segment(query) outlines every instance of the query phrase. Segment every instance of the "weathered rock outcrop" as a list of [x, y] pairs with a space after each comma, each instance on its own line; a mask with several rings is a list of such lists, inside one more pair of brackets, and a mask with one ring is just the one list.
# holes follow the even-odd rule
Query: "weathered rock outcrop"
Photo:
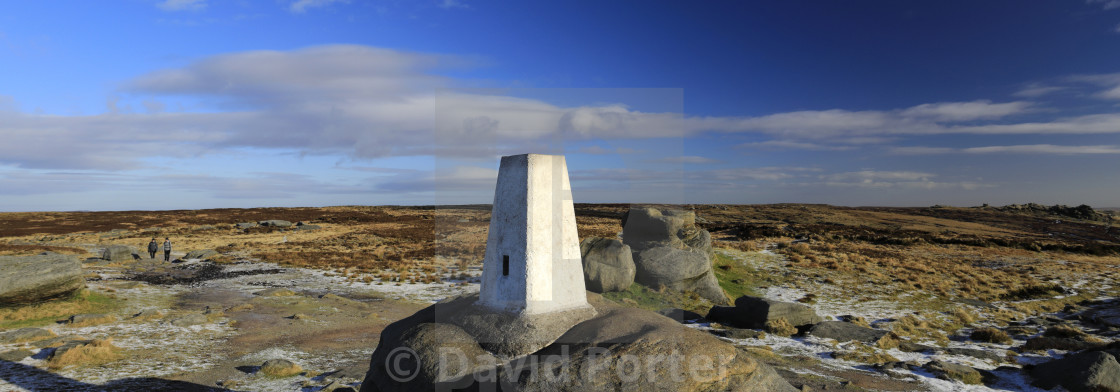
[[[652, 312], [621, 307], [590, 292], [587, 299], [598, 315], [571, 328], [549, 345], [530, 354], [503, 362], [493, 353], [484, 349], [476, 337], [456, 324], [437, 321], [454, 315], [470, 297], [461, 298], [434, 305], [386, 327], [371, 360], [370, 367], [362, 386], [363, 391], [401, 391], [464, 388], [470, 390], [498, 386], [503, 390], [682, 390], [791, 391], [795, 390], [771, 368], [753, 359], [744, 351], [731, 344]], [[703, 364], [700, 369], [693, 368], [698, 363]]]
[[1120, 390], [1120, 366], [1114, 356], [1102, 351], [1086, 351], [1037, 365], [1030, 372], [1031, 376], [1036, 380], [1034, 385], [1042, 388], [1051, 389], [1060, 385], [1072, 392], [1083, 392], [1103, 390]]
[[257, 222], [260, 226], [271, 227], [277, 227], [284, 228], [293, 226], [292, 222], [284, 220], [266, 220]]
[[792, 326], [799, 327], [819, 323], [824, 320], [815, 313], [813, 309], [803, 304], [775, 301], [763, 298], [747, 296], [743, 296], [736, 299], [734, 307], [715, 306], [709, 312], [706, 318], [713, 321], [742, 328], [751, 328], [760, 329], [765, 327], [767, 322], [784, 319]]
[[823, 338], [832, 339], [840, 342], [857, 341], [882, 348], [890, 348], [897, 347], [899, 340], [897, 336], [890, 332], [860, 326], [849, 322], [839, 321], [824, 321], [816, 324], [808, 330], [808, 335]]
[[17, 304], [34, 302], [70, 294], [85, 287], [81, 264], [77, 257], [52, 253], [31, 256], [0, 256], [0, 303], [9, 304]]
[[711, 301], [716, 304], [726, 304], [730, 302], [720, 286], [715, 276], [711, 270], [711, 263], [705, 254], [692, 250], [685, 250], [668, 247], [657, 247], [644, 250], [636, 254], [636, 261], [637, 270], [635, 281], [651, 288], [658, 288], [662, 286], [679, 291], [692, 291]]
[[600, 293], [612, 291], [622, 291], [628, 289], [635, 280], [636, 268], [632, 256], [630, 247], [617, 240], [598, 237], [588, 237], [582, 241], [580, 245], [586, 289], [593, 292]]
[[133, 248], [125, 245], [120, 245], [114, 244], [106, 247], [102, 254], [102, 259], [108, 261], [130, 261], [139, 257], [133, 255], [137, 253]]
[[695, 213], [687, 211], [642, 207], [631, 209], [623, 219], [623, 240], [631, 248], [636, 269], [635, 282], [654, 288], [665, 287], [679, 291], [692, 291], [713, 302], [721, 305], [730, 303], [711, 270], [711, 235], [695, 225]]

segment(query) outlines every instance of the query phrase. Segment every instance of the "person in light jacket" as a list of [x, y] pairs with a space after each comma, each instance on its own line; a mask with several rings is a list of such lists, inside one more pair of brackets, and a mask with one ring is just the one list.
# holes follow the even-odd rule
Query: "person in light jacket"
[[170, 261], [170, 256], [172, 248], [172, 244], [169, 238], [165, 238], [165, 242], [163, 243], [164, 257], [165, 261]]

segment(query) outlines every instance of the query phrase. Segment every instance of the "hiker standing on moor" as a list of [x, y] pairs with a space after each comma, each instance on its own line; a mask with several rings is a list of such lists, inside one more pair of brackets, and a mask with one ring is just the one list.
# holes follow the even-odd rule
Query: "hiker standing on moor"
[[163, 243], [164, 257], [165, 261], [169, 261], [172, 248], [172, 246], [171, 242], [169, 238], [165, 238], [165, 242]]
[[156, 238], [152, 238], [148, 245], [149, 258], [154, 259], [157, 251], [158, 251], [159, 247]]

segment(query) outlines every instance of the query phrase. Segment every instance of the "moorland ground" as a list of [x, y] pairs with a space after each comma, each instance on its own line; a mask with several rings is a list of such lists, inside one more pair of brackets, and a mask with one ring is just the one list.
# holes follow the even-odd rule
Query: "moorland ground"
[[[273, 208], [161, 211], [0, 213], [0, 255], [28, 255], [48, 251], [95, 258], [107, 244], [127, 245], [142, 251], [151, 238], [171, 237], [178, 257], [191, 250], [212, 249], [220, 253], [209, 262], [163, 263], [143, 258], [127, 262], [86, 262], [89, 290], [77, 296], [29, 306], [0, 308], [0, 330], [46, 326], [62, 335], [115, 339], [123, 349], [111, 361], [50, 370], [69, 379], [97, 382], [143, 376], [237, 389], [294, 383], [257, 377], [252, 366], [271, 356], [302, 360], [308, 371], [299, 382], [311, 386], [329, 382], [321, 374], [336, 374], [359, 380], [382, 327], [443, 296], [476, 289], [489, 221], [489, 206], [396, 207], [345, 206], [318, 208]], [[728, 296], [759, 295], [810, 304], [825, 316], [856, 315], [906, 338], [950, 346], [962, 333], [987, 326], [1002, 327], [1036, 316], [1054, 314], [1117, 296], [1114, 284], [1120, 263], [1120, 230], [1105, 212], [1065, 209], [971, 207], [867, 208], [785, 204], [777, 205], [674, 205], [696, 212], [698, 225], [712, 233], [714, 273]], [[901, 390], [920, 389], [917, 384], [823, 366], [820, 359], [778, 350], [761, 340], [752, 346], [766, 361], [782, 369], [801, 367], [832, 378], [845, 378], [854, 387]], [[711, 304], [697, 295], [634, 285], [629, 290], [605, 295], [622, 304], [654, 310], [676, 307], [705, 314]], [[617, 237], [629, 204], [577, 204], [579, 236]], [[246, 273], [180, 281], [165, 281], [137, 278], [197, 269], [207, 263]], [[205, 321], [182, 330], [192, 341], [165, 340], [170, 322], [195, 313], [206, 314]], [[278, 219], [318, 226], [313, 231], [281, 227], [236, 227], [238, 223]], [[110, 314], [115, 320], [85, 327], [58, 323], [80, 313]], [[164, 362], [176, 365], [158, 375], [118, 365], [128, 361], [136, 363]], [[788, 370], [782, 374], [812, 388], [825, 387], [828, 382]], [[146, 309], [160, 312], [158, 317], [134, 317]], [[288, 289], [284, 292], [260, 293], [271, 287]], [[1092, 331], [1109, 340], [1108, 329]], [[155, 338], [161, 347], [141, 343]], [[182, 355], [168, 355], [183, 344]], [[183, 365], [201, 355], [198, 365]]]

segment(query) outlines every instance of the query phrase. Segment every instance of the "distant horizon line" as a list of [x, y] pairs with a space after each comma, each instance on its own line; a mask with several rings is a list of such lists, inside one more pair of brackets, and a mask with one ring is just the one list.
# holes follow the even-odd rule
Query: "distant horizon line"
[[[51, 210], [0, 210], [0, 213], [83, 213], [106, 212], [157, 212], [180, 211], [215, 210], [283, 209], [301, 209], [324, 208], [353, 207], [394, 207], [417, 208], [446, 208], [491, 206], [493, 203], [475, 203], [471, 204], [406, 204], [342, 205], [310, 206], [271, 206], [237, 207], [174, 208], [166, 209], [137, 209]], [[997, 206], [985, 203], [980, 205], [961, 206], [944, 204], [899, 206], [885, 205], [846, 205], [822, 203], [801, 203], [793, 202], [771, 203], [676, 203], [642, 202], [629, 203], [609, 202], [598, 203], [592, 202], [575, 203], [575, 205], [652, 205], [679, 206], [714, 206], [718, 205], [735, 206], [809, 205], [836, 207], [855, 208], [935, 208], [939, 207], [958, 208], [980, 208], [984, 207], [995, 208], [1016, 205], [1022, 205], [1035, 204], [1045, 206], [1069, 206], [1074, 207], [1086, 204], [1048, 204], [1031, 202], [1021, 203], [1014, 203]], [[1095, 210], [1110, 211], [1120, 211], [1120, 206], [1100, 207], [1089, 206]]]

